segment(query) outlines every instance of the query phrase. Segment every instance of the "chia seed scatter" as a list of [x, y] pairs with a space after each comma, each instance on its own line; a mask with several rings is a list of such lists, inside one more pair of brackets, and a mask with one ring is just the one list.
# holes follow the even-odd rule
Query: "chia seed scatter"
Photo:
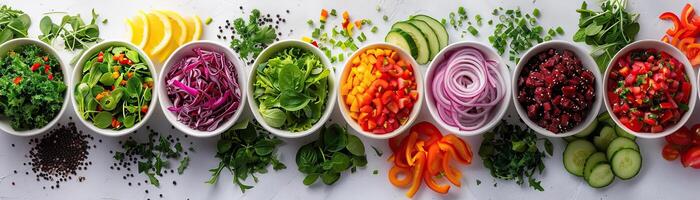
[[[36, 174], [37, 181], [48, 181], [56, 185], [49, 188], [60, 188], [60, 183], [68, 180], [72, 180], [72, 176], [77, 176], [77, 172], [81, 170], [87, 170], [87, 166], [92, 164], [86, 160], [89, 154], [88, 149], [90, 149], [89, 141], [95, 140], [91, 136], [83, 134], [77, 131], [74, 123], [71, 122], [66, 125], [60, 125], [42, 137], [30, 140], [30, 145], [34, 145], [29, 152], [28, 158], [30, 159], [29, 164], [32, 168], [32, 172]], [[79, 177], [79, 179], [84, 180], [84, 177]], [[26, 172], [27, 176], [30, 173]]]

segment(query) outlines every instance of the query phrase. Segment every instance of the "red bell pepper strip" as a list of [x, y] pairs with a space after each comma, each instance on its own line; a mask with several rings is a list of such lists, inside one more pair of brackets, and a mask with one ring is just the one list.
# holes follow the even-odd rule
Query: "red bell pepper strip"
[[426, 157], [425, 152], [418, 152], [415, 157], [415, 166], [413, 166], [412, 181], [412, 183], [409, 189], [406, 194], [407, 197], [412, 198], [421, 186], [423, 171], [424, 173], [425, 163]]
[[426, 145], [429, 146], [436, 143], [438, 141], [443, 137], [438, 128], [436, 127], [432, 124], [428, 122], [422, 121], [424, 122], [420, 122], [412, 127], [410, 131], [415, 132], [422, 136], [427, 136], [428, 138], [425, 142]]
[[401, 157], [397, 157], [397, 161], [395, 162], [403, 162], [398, 160], [406, 160], [407, 165], [411, 166], [415, 165], [412, 159], [412, 154], [415, 147], [415, 145], [417, 138], [417, 134], [419, 133], [415, 132], [411, 131], [411, 132], [408, 137], [404, 140], [405, 144], [403, 144], [401, 149], [405, 150], [403, 151], [405, 152], [399, 152], [399, 154], [403, 154], [404, 157], [402, 159], [398, 159]]
[[691, 16], [692, 16], [695, 14], [694, 9], [691, 4], [687, 3], [684, 7], [681, 13], [680, 19], [681, 21], [681, 23], [685, 28], [693, 30], [693, 31], [697, 29], [697, 28], [694, 24], [689, 21]]
[[442, 159], [444, 159], [444, 157], [443, 153], [438, 146], [439, 145], [430, 145], [428, 149], [427, 162], [427, 169], [428, 173], [430, 176], [434, 176], [440, 173], [441, 169]]
[[[409, 183], [411, 183], [412, 171], [408, 168], [404, 168], [396, 166], [393, 166], [390, 170], [388, 175], [390, 181], [394, 186], [399, 187], [404, 187], [408, 186]], [[399, 176], [401, 174], [405, 175], [403, 179], [400, 179]]]
[[453, 134], [451, 134], [444, 136], [440, 141], [450, 145], [454, 150], [456, 154], [455, 155], [456, 159], [461, 162], [466, 164], [470, 164], [472, 160], [473, 155], [471, 150], [469, 146], [462, 140]]
[[675, 14], [671, 12], [663, 12], [659, 17], [659, 19], [664, 20], [670, 20], [673, 24], [674, 25], [673, 29], [668, 29], [666, 33], [669, 35], [673, 35], [681, 29], [683, 28], [680, 20], [679, 17]]

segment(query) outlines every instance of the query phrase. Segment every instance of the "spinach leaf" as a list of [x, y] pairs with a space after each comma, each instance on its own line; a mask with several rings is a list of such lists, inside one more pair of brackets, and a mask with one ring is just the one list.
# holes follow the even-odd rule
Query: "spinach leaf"
[[340, 177], [340, 173], [349, 169], [353, 172], [359, 167], [363, 167], [367, 165], [367, 160], [364, 154], [364, 144], [356, 136], [348, 134], [346, 129], [337, 124], [332, 124], [321, 129], [321, 137], [316, 141], [311, 142], [304, 145], [297, 151], [296, 158], [297, 167], [300, 172], [307, 174], [303, 182], [307, 186], [313, 184], [320, 177], [323, 183], [329, 185], [335, 183]]

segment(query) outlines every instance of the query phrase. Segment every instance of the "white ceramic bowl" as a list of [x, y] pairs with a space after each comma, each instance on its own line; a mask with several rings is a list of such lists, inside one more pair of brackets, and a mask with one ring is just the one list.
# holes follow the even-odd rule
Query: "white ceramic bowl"
[[689, 105], [689, 110], [684, 114], [679, 122], [673, 126], [667, 128], [663, 131], [658, 133], [642, 132], [636, 132], [631, 130], [621, 123], [616, 115], [612, 113], [612, 107], [606, 94], [604, 98], [605, 106], [611, 117], [617, 125], [629, 133], [641, 138], [661, 138], [673, 133], [684, 125], [689, 119], [694, 109], [698, 94], [697, 90], [698, 85], [693, 68], [686, 56], [676, 48], [666, 43], [656, 40], [642, 40], [635, 42], [628, 45], [619, 51], [613, 58], [606, 70], [604, 77], [604, 86], [607, 86], [609, 75], [614, 65], [619, 58], [634, 50], [641, 49], [650, 48], [663, 51], [669, 54], [683, 64], [690, 83], [692, 86], [688, 107]]
[[[275, 43], [264, 49], [256, 59], [254, 63], [250, 68], [246, 94], [249, 101], [249, 106], [256, 120], [260, 123], [263, 128], [280, 137], [287, 138], [297, 138], [306, 136], [316, 132], [320, 128], [322, 127], [329, 118], [334, 108], [336, 99], [337, 97], [334, 73], [330, 61], [320, 49], [306, 42], [299, 40], [284, 40]], [[256, 80], [256, 76], [255, 69], [262, 63], [266, 62], [274, 54], [290, 47], [295, 47], [309, 51], [318, 57], [323, 65], [331, 71], [328, 77], [328, 94], [324, 111], [320, 119], [310, 128], [304, 131], [298, 132], [293, 132], [286, 130], [274, 128], [268, 125], [263, 119], [259, 111], [257, 102], [254, 97], [254, 84]]]
[[[416, 80], [418, 93], [418, 98], [413, 107], [408, 119], [405, 124], [401, 125], [394, 131], [383, 134], [376, 134], [365, 131], [360, 127], [359, 123], [350, 117], [349, 113], [349, 109], [345, 102], [345, 98], [342, 97], [338, 98], [338, 103], [343, 117], [348, 124], [357, 132], [367, 137], [374, 139], [388, 139], [396, 136], [402, 133], [413, 124], [417, 117], [421, 108], [424, 94], [424, 86], [420, 71], [418, 68], [419, 66], [410, 54], [407, 53], [399, 47], [388, 43], [379, 42], [366, 45], [353, 53], [354, 54], [347, 59], [340, 78], [337, 83], [339, 86], [347, 80], [347, 77], [351, 69], [353, 57], [354, 58], [369, 49], [383, 48], [381, 49], [390, 49], [398, 53], [399, 57], [404, 60], [409, 62], [414, 70], [414, 75]], [[341, 92], [340, 87], [338, 87], [337, 92], [339, 95]]]
[[70, 94], [69, 92], [70, 84], [69, 68], [65, 64], [54, 48], [39, 40], [28, 38], [19, 38], [8, 41], [0, 46], [0, 58], [5, 57], [8, 52], [20, 46], [32, 44], [36, 45], [42, 49], [47, 53], [55, 57], [58, 61], [60, 65], [64, 83], [66, 85], [66, 89], [64, 92], [64, 101], [61, 109], [53, 119], [43, 127], [29, 130], [14, 130], [11, 126], [9, 120], [0, 113], [0, 130], [7, 133], [18, 136], [34, 136], [45, 132], [53, 127], [63, 115], [70, 100]]
[[[155, 67], [148, 55], [141, 49], [129, 42], [114, 40], [103, 41], [87, 49], [74, 67], [72, 81], [69, 87], [72, 100], [71, 100], [75, 113], [84, 125], [93, 131], [106, 136], [121, 136], [126, 135], [138, 129], [150, 119], [154, 112], [158, 101], [158, 95], [157, 95], [159, 88], [158, 75], [156, 72]], [[100, 51], [113, 46], [124, 46], [132, 50], [137, 51], [144, 60], [142, 62], [149, 66], [149, 69], [154, 80], [154, 83], [151, 101], [149, 105], [149, 109], [140, 122], [135, 123], [133, 127], [119, 130], [106, 129], [102, 129], [95, 126], [92, 121], [88, 121], [82, 117], [82, 115], [78, 110], [78, 106], [74, 96], [75, 87], [81, 82], [82, 76], [83, 65], [94, 55]], [[112, 59], [110, 58], [105, 58], [106, 59]]]
[[[170, 123], [179, 130], [189, 135], [197, 137], [207, 137], [217, 135], [225, 131], [233, 125], [239, 118], [245, 106], [247, 97], [243, 92], [245, 81], [244, 82], [245, 72], [245, 65], [230, 48], [211, 41], [193, 41], [181, 46], [172, 54], [169, 57], [163, 66], [159, 75], [159, 88], [158, 93], [160, 106], [165, 116]], [[186, 57], [196, 56], [193, 50], [197, 48], [201, 48], [205, 50], [218, 52], [223, 54], [227, 59], [233, 63], [237, 74], [237, 81], [239, 85], [239, 90], [241, 97], [238, 107], [234, 114], [224, 121], [220, 122], [218, 127], [212, 131], [203, 131], [194, 129], [180, 122], [174, 112], [169, 111], [168, 108], [172, 106], [172, 102], [169, 98], [167, 92], [168, 92], [166, 80], [167, 74], [174, 69], [172, 68]]]
[[[603, 93], [604, 89], [600, 72], [596, 63], [586, 50], [572, 43], [558, 40], [541, 43], [529, 49], [521, 58], [522, 58], [513, 72], [512, 81], [512, 98], [519, 116], [530, 128], [545, 136], [552, 137], [565, 137], [573, 135], [584, 129], [596, 119], [602, 103], [603, 101]], [[584, 121], [579, 124], [575, 127], [567, 132], [557, 133], [552, 132], [538, 125], [528, 118], [526, 109], [517, 101], [518, 91], [518, 79], [523, 68], [531, 58], [548, 49], [570, 50], [579, 58], [583, 66], [592, 72], [595, 77], [595, 99], [592, 106], [589, 110]]]
[[[507, 110], [511, 101], [512, 87], [509, 83], [510, 79], [510, 71], [501, 58], [501, 56], [491, 47], [478, 42], [464, 41], [449, 45], [438, 53], [428, 68], [425, 75], [425, 81], [426, 85], [425, 89], [426, 97], [425, 96], [426, 103], [431, 115], [440, 126], [449, 132], [464, 136], [469, 136], [478, 135], [490, 130], [501, 121]], [[463, 48], [473, 48], [479, 50], [484, 56], [487, 59], [496, 61], [502, 78], [505, 89], [505, 93], [503, 99], [492, 109], [488, 120], [483, 126], [474, 130], [468, 131], [461, 130], [457, 127], [446, 124], [441, 118], [434, 99], [432, 96], [433, 91], [431, 85], [433, 85], [435, 71], [441, 63], [447, 59], [446, 54]]]

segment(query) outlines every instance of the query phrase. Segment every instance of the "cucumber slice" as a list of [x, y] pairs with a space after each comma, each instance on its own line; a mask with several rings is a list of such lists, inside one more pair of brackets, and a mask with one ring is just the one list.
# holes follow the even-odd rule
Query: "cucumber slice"
[[597, 118], [599, 122], [603, 122], [608, 124], [609, 125], [615, 125], [615, 124], [610, 115], [607, 111], [602, 113]]
[[426, 22], [432, 29], [435, 33], [438, 39], [440, 48], [438, 49], [442, 49], [444, 48], [448, 45], [449, 41], [449, 35], [444, 25], [437, 20], [429, 16], [425, 15], [416, 15], [411, 18], [411, 19], [420, 20]]
[[613, 174], [613, 170], [611, 169], [611, 165], [606, 163], [601, 163], [592, 168], [590, 176], [587, 180], [587, 183], [592, 187], [596, 188], [600, 188], [605, 187], [611, 184], [614, 180], [615, 175]]
[[418, 50], [415, 43], [409, 34], [399, 29], [392, 29], [386, 36], [385, 38], [385, 42], [390, 43], [396, 45], [409, 53], [414, 57], [418, 55]]
[[608, 161], [604, 152], [596, 152], [587, 158], [584, 167], [583, 176], [585, 180], [588, 180], [592, 171], [594, 167], [601, 163], [607, 163]]
[[582, 139], [578, 139], [568, 144], [563, 154], [563, 159], [564, 165], [567, 171], [572, 174], [576, 176], [583, 176], [583, 172], [585, 163], [588, 157], [592, 154], [596, 152], [595, 146], [590, 142]]
[[418, 64], [425, 64], [429, 61], [431, 53], [428, 42], [424, 34], [417, 27], [410, 23], [405, 21], [401, 21], [403, 22], [398, 22], [393, 25], [390, 29], [399, 29], [405, 32], [410, 35], [416, 45], [418, 51], [416, 56], [414, 56]]
[[564, 140], [568, 143], [574, 141], [578, 139], [580, 139], [580, 138], [572, 136], [566, 136], [568, 137], [563, 137]]
[[616, 176], [624, 180], [630, 179], [636, 176], [639, 172], [641, 168], [642, 163], [642, 159], [641, 155], [638, 150], [628, 148], [624, 148], [619, 150], [613, 155], [611, 160], [612, 170]]
[[598, 122], [597, 120], [593, 120], [593, 122], [588, 126], [584, 129], [579, 132], [573, 136], [580, 137], [580, 138], [587, 137], [589, 135], [597, 128]]
[[627, 132], [622, 128], [620, 126], [616, 126], [615, 131], [616, 129], [617, 136], [621, 137], [625, 137], [633, 140], [637, 139], [635, 138], [637, 137]]
[[426, 38], [428, 42], [428, 46], [430, 50], [430, 53], [429, 60], [435, 59], [434, 58], [440, 50], [440, 45], [437, 37], [435, 32], [432, 29], [426, 22], [419, 20], [409, 20], [408, 22], [412, 24], [418, 28], [423, 34]]
[[611, 142], [610, 143], [607, 149], [607, 156], [608, 160], [611, 160], [614, 154], [615, 153], [619, 150], [627, 148], [633, 149], [637, 151], [639, 151], [639, 146], [632, 140], [628, 138], [622, 137], [617, 137]]
[[604, 126], [600, 131], [599, 135], [593, 138], [593, 142], [597, 149], [604, 152], [606, 151], [611, 141], [613, 141], [617, 136], [614, 129], [612, 127], [608, 126]]

